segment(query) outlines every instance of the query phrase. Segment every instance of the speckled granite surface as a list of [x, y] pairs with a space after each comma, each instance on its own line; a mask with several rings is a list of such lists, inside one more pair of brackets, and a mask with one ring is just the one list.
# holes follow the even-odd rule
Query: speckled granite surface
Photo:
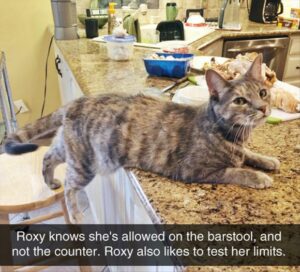
[[145, 193], [161, 218], [163, 222], [167, 223], [186, 224], [215, 224], [219, 223], [228, 224], [285, 224], [296, 223], [300, 224], [300, 165], [299, 154], [294, 150], [296, 145], [300, 143], [300, 120], [288, 122], [276, 126], [267, 124], [262, 127], [256, 129], [249, 143], [251, 150], [267, 155], [276, 156], [281, 162], [281, 168], [280, 173], [269, 173], [274, 179], [274, 184], [272, 188], [264, 190], [258, 190], [232, 185], [187, 184], [160, 177], [154, 174], [138, 170], [133, 170], [139, 179], [141, 185]]
[[143, 61], [143, 57], [153, 53], [152, 49], [135, 48], [133, 58], [128, 61], [117, 61], [109, 60], [107, 56], [106, 45], [105, 43], [101, 43], [86, 39], [77, 39], [79, 40], [63, 41], [55, 41], [58, 47], [62, 53], [79, 85], [84, 94], [89, 95], [111, 92], [115, 92], [131, 94], [135, 94], [146, 88], [156, 86], [154, 87], [163, 88], [173, 83], [170, 79], [158, 79], [149, 77], [145, 69]]
[[[193, 184], [189, 185], [169, 180], [144, 171], [134, 170], [139, 179], [146, 194], [151, 200], [153, 205], [161, 216], [162, 220], [167, 223], [300, 223], [300, 166], [299, 153], [294, 153], [293, 148], [300, 143], [300, 121], [282, 123], [277, 126], [266, 125], [256, 131], [250, 144], [256, 151], [280, 157], [282, 164], [281, 174], [272, 174], [275, 179], [275, 185], [272, 189], [259, 191], [235, 186], [217, 185], [219, 186]], [[88, 95], [92, 94], [112, 92], [121, 92], [129, 94], [134, 94], [148, 87], [154, 86], [160, 88], [170, 85], [170, 79], [160, 79], [148, 77], [143, 64], [142, 57], [153, 52], [151, 49], [135, 48], [133, 60], [121, 62], [109, 60], [107, 57], [105, 44], [95, 42], [85, 39], [68, 41], [56, 41], [57, 44], [83, 92]], [[249, 22], [246, 26], [244, 23], [242, 32], [217, 31], [204, 38], [209, 40], [209, 36], [220, 35], [234, 36], [247, 34], [258, 35], [288, 34], [296, 31], [285, 28], [278, 28], [273, 25], [265, 25]]]
[[[266, 154], [279, 157], [282, 164], [280, 173], [271, 173], [275, 180], [273, 188], [265, 190], [257, 190], [231, 185], [186, 184], [168, 179], [149, 173], [135, 169], [134, 171], [146, 195], [164, 223], [183, 223], [187, 224], [198, 223], [206, 224], [225, 223], [239, 224], [248, 223], [266, 224], [275, 223], [300, 223], [300, 165], [299, 154], [294, 150], [295, 146], [300, 144], [300, 120], [280, 124], [276, 126], [266, 125], [256, 130], [249, 144], [252, 150]], [[134, 58], [127, 62], [117, 62], [108, 60], [105, 45], [84, 39], [72, 41], [56, 41], [57, 44], [82, 90], [86, 95], [116, 91], [131, 94], [137, 93], [145, 88], [153, 86], [160, 88], [170, 85], [170, 79], [157, 79], [149, 78], [145, 70], [142, 59], [143, 56], [153, 51], [149, 49], [135, 48]], [[193, 44], [194, 48], [202, 47], [218, 39], [226, 37], [285, 35], [300, 32], [288, 29], [281, 29], [274, 26], [251, 23], [244, 25], [242, 32], [217, 31], [201, 39]], [[300, 267], [188, 267], [186, 271], [209, 271], [213, 272], [226, 271], [299, 271]]]
[[[138, 178], [142, 188], [163, 223], [178, 224], [293, 224], [300, 224], [300, 167], [299, 152], [295, 148], [300, 142], [300, 119], [278, 125], [272, 125], [266, 124], [256, 130], [248, 144], [251, 150], [279, 158], [281, 162], [281, 168], [280, 173], [269, 173], [274, 179], [274, 187], [264, 190], [258, 190], [231, 185], [186, 184], [158, 176], [154, 174], [138, 170], [133, 170]], [[300, 267], [257, 266], [253, 267], [203, 266], [205, 267], [187, 267], [186, 272], [275, 272], [300, 271]]]

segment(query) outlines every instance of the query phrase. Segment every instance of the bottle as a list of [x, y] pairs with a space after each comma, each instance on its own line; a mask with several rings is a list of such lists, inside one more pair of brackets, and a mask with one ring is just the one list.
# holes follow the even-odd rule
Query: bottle
[[108, 34], [112, 34], [114, 27], [115, 29], [116, 23], [115, 9], [115, 5], [117, 5], [117, 3], [113, 2], [109, 2], [108, 15]]

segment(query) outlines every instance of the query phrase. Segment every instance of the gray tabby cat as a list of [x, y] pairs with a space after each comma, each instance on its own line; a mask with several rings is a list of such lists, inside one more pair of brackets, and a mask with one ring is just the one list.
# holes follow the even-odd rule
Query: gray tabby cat
[[270, 92], [264, 84], [261, 74], [262, 57], [258, 56], [253, 63], [248, 72], [237, 80], [227, 81], [216, 72], [212, 70], [207, 71], [206, 78], [210, 93], [210, 99], [208, 103], [200, 107], [186, 106], [158, 100], [140, 95], [126, 97], [118, 95], [103, 95], [95, 97], [83, 97], [78, 99], [55, 112], [51, 115], [47, 116], [9, 136], [5, 145], [6, 153], [17, 154], [34, 151], [38, 146], [31, 142], [45, 134], [56, 132], [56, 136], [49, 150], [44, 157], [43, 170], [45, 181], [50, 188], [56, 188], [61, 185], [53, 179], [54, 168], [59, 164], [67, 162], [67, 169], [65, 183], [65, 190], [66, 200], [72, 222], [80, 222], [81, 216], [77, 206], [76, 195], [81, 190], [93, 179], [96, 173], [109, 174], [121, 167], [135, 167], [160, 174], [167, 177], [188, 182], [237, 184], [260, 189], [272, 186], [272, 178], [262, 172], [249, 169], [242, 168], [244, 164], [265, 170], [278, 170], [280, 164], [277, 159], [254, 153], [243, 147], [243, 143], [247, 140], [253, 128], [262, 123], [270, 113]]

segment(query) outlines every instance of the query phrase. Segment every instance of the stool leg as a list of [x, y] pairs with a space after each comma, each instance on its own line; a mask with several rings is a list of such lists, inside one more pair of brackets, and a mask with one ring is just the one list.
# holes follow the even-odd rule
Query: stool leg
[[[1, 239], [1, 243], [3, 243], [2, 245], [5, 245], [6, 250], [10, 247], [11, 243], [10, 238], [10, 233], [6, 234], [6, 236], [3, 232], [3, 236]], [[3, 224], [8, 225], [9, 223], [9, 214], [5, 213], [0, 213], [0, 224]], [[9, 272], [14, 270], [13, 267], [14, 266], [1, 266], [1, 272]], [[11, 256], [7, 256], [7, 258], [11, 258]], [[2, 236], [2, 234], [0, 234], [0, 236]], [[1, 246], [0, 247], [1, 249]]]

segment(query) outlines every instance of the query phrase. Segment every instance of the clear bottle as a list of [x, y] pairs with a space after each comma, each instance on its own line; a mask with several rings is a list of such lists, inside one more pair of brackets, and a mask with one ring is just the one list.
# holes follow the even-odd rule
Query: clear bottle
[[115, 29], [116, 23], [115, 6], [116, 5], [118, 4], [114, 2], [109, 2], [108, 15], [108, 34], [112, 34], [114, 27]]
[[233, 4], [232, 19], [233, 29], [239, 30], [241, 28], [240, 17], [240, 0], [233, 0]]

